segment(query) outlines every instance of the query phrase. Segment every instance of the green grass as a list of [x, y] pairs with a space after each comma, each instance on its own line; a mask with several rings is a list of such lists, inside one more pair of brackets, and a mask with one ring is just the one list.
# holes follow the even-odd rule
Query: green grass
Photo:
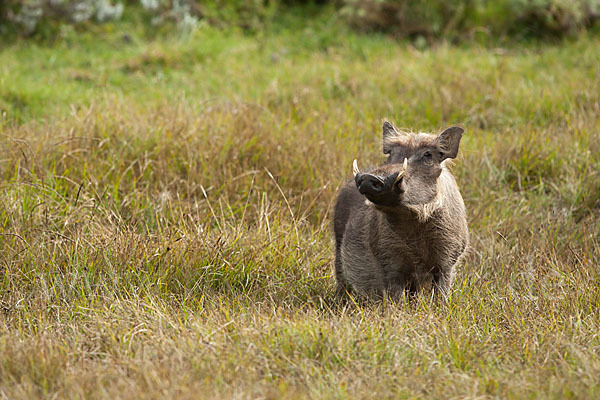
[[[122, 24], [80, 37], [72, 33], [52, 46], [25, 42], [6, 44], [0, 55], [0, 323], [0, 395], [10, 398], [56, 397], [61, 398], [223, 398], [377, 397], [382, 398], [598, 398], [600, 307], [600, 67], [599, 38], [591, 36], [556, 45], [527, 45], [502, 48], [439, 45], [422, 51], [382, 36], [361, 36], [319, 19], [315, 23], [252, 36], [203, 28], [187, 39], [168, 36], [151, 42]], [[409, 129], [433, 131], [460, 122], [466, 130], [459, 158], [453, 169], [468, 207], [471, 247], [446, 306], [424, 296], [410, 302], [341, 304], [334, 295], [331, 211], [337, 189], [348, 179], [354, 157], [364, 164], [381, 162], [380, 125], [384, 116]]]

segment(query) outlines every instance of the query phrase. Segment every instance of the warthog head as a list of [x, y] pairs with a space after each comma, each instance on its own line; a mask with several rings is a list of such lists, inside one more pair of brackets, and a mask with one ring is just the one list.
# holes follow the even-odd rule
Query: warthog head
[[385, 164], [365, 172], [359, 171], [356, 159], [353, 164], [356, 185], [360, 193], [364, 195], [373, 205], [382, 207], [413, 206], [423, 205], [433, 202], [438, 194], [438, 179], [443, 170], [445, 159], [456, 157], [463, 131], [461, 127], [452, 127], [448, 128], [438, 135], [405, 133], [396, 130], [393, 125], [386, 121], [383, 125], [383, 152], [389, 155]]

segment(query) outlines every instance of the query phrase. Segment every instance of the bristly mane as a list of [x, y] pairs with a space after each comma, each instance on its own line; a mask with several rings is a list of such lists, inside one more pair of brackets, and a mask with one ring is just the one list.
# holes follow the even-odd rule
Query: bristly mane
[[383, 146], [384, 152], [395, 146], [401, 146], [415, 148], [419, 147], [432, 146], [436, 144], [437, 137], [438, 136], [426, 133], [416, 133], [408, 131], [400, 131], [396, 130], [395, 134], [386, 136], [383, 139]]

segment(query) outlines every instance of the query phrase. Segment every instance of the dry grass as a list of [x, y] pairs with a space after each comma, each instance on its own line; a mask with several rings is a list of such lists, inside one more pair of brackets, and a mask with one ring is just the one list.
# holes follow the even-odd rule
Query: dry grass
[[[276, 37], [257, 50], [252, 39], [240, 38], [211, 57], [212, 64], [188, 68], [185, 53], [203, 40], [152, 45], [122, 59], [116, 51], [80, 72], [97, 80], [94, 68], [104, 68], [105, 90], [94, 89], [70, 112], [59, 92], [43, 119], [35, 119], [35, 100], [15, 120], [8, 115], [0, 124], [0, 396], [7, 398], [189, 398], [422, 397], [445, 398], [591, 398], [599, 396], [600, 356], [600, 225], [597, 215], [600, 208], [600, 77], [597, 39], [584, 39], [558, 47], [503, 51], [442, 47], [422, 52], [376, 38], [351, 37], [349, 48], [334, 42], [325, 53], [294, 47], [285, 60], [272, 63], [270, 50], [281, 45]], [[469, 211], [472, 246], [447, 306], [425, 297], [398, 304], [341, 304], [334, 298], [332, 234], [328, 223], [336, 190], [350, 174], [352, 158], [380, 162], [379, 124], [385, 116], [408, 128], [434, 130], [450, 123], [463, 123], [466, 131], [460, 158], [454, 168]], [[153, 89], [135, 85], [157, 72], [144, 70], [143, 54], [160, 54], [161, 65], [176, 59], [178, 72], [162, 87], [163, 98], [150, 97]], [[64, 72], [58, 67], [38, 73], [60, 83]], [[3, 76], [7, 93], [28, 92]], [[21, 66], [7, 62], [5, 73], [24, 73]], [[124, 83], [138, 89], [129, 93], [120, 91]], [[123, 65], [135, 66], [133, 76], [122, 69]], [[182, 99], [181, 87], [193, 84]]]

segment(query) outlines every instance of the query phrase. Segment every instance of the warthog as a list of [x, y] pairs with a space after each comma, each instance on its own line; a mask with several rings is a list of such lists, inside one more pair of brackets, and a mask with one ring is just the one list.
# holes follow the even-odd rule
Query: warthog
[[388, 157], [386, 163], [368, 171], [360, 171], [355, 159], [353, 166], [355, 178], [342, 189], [336, 201], [334, 213], [334, 228], [336, 243], [335, 268], [338, 294], [344, 294], [348, 289], [360, 295], [372, 297], [388, 296], [396, 298], [406, 292], [413, 293], [432, 287], [446, 299], [453, 283], [454, 268], [468, 244], [468, 230], [464, 203], [454, 178], [446, 165], [448, 159], [454, 159], [457, 155], [463, 131], [460, 127], [450, 127], [438, 135], [399, 132], [393, 125], [386, 121], [383, 125], [383, 151]]

